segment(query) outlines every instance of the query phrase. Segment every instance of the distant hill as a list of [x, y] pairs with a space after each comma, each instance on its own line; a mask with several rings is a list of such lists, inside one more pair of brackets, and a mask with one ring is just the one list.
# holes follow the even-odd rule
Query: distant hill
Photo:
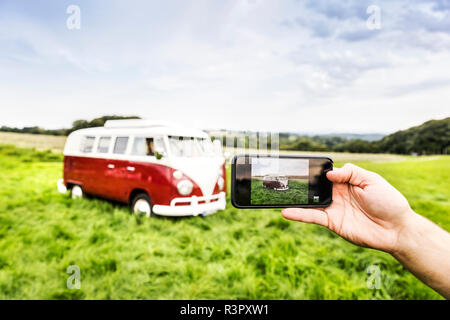
[[450, 154], [450, 117], [439, 120], [431, 120], [420, 125], [385, 136], [378, 139], [381, 135], [358, 135], [350, 134], [346, 136], [345, 134], [332, 134], [312, 136], [293, 136], [286, 133], [280, 134], [280, 149], [287, 150], [310, 151], [329, 151], [359, 153], [383, 153], [406, 154], [416, 154], [420, 155], [429, 154]]
[[420, 154], [450, 154], [450, 117], [447, 118], [439, 120], [431, 120], [426, 122], [421, 125], [409, 128], [409, 129], [396, 132], [385, 137], [378, 142], [376, 146], [380, 151], [388, 153], [409, 154], [413, 153]]

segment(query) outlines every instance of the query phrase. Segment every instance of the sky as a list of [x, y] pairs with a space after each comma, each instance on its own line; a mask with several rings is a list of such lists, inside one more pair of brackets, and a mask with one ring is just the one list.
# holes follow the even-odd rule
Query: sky
[[309, 159], [297, 159], [275, 158], [251, 158], [251, 172], [252, 176], [263, 176], [269, 174], [277, 174], [289, 176], [309, 176]]
[[[252, 0], [132, 1], [98, 0], [43, 1], [0, 0], [0, 126], [40, 126], [46, 128], [69, 127], [75, 119], [90, 119], [107, 114], [137, 115], [147, 119], [169, 121], [206, 129], [227, 129], [321, 133], [389, 133], [433, 119], [448, 117], [450, 112], [450, 0], [401, 0], [379, 1], [312, 0], [298, 1]], [[66, 11], [71, 4], [80, 8], [80, 29], [68, 29], [67, 22], [73, 14]], [[378, 30], [373, 28], [373, 11], [366, 12], [371, 5], [379, 8]]]

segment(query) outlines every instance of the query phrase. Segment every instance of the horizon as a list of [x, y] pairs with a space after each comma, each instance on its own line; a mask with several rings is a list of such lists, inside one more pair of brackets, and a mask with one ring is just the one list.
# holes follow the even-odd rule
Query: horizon
[[[345, 132], [329, 131], [308, 131], [306, 132], [290, 130], [292, 131], [271, 131], [281, 134], [289, 134], [309, 136], [319, 135], [320, 136], [343, 136], [348, 135], [365, 136], [363, 135], [372, 136], [370, 135], [383, 137], [399, 131], [411, 128], [400, 129], [390, 132], [353, 132], [349, 131]], [[271, 132], [266, 130], [256, 130], [242, 129], [212, 128], [198, 127], [198, 129], [206, 131], [219, 131], [242, 132]], [[30, 128], [34, 127], [38, 127], [45, 130], [61, 130], [70, 129], [71, 126], [67, 127], [52, 128], [48, 128], [37, 125], [33, 125], [18, 127], [9, 126], [8, 124], [0, 123], [0, 127], [6, 127], [18, 129]], [[429, 121], [439, 120], [443, 120], [449, 117], [446, 117], [438, 119], [430, 119], [411, 127], [415, 127], [425, 123]], [[142, 120], [150, 120], [137, 115], [122, 115], [125, 116], [135, 116]], [[71, 123], [78, 120], [82, 120], [91, 121], [95, 119], [95, 118], [91, 119], [74, 119]], [[105, 116], [113, 116], [111, 115], [103, 115], [97, 118]], [[116, 113], [114, 116], [118, 116]]]
[[[356, 133], [350, 132], [316, 132], [312, 131], [308, 132], [292, 131], [276, 131], [281, 134], [286, 133], [300, 135], [360, 135], [387, 135], [391, 133], [373, 132], [360, 132]], [[0, 128], [5, 127], [17, 129], [31, 128], [36, 127], [46, 130], [63, 130], [68, 129], [72, 126], [66, 127], [52, 128], [48, 128], [37, 125], [30, 125], [19, 127], [13, 127], [6, 124], [0, 123]], [[246, 131], [251, 132], [264, 132], [264, 130], [254, 130], [242, 129], [236, 128], [238, 129], [216, 128], [198, 128], [205, 131], [219, 131], [242, 132]], [[71, 122], [79, 120], [85, 120], [90, 121], [94, 119], [77, 119]], [[145, 118], [140, 118], [143, 120], [148, 120]], [[438, 119], [430, 119], [433, 120], [440, 120]]]

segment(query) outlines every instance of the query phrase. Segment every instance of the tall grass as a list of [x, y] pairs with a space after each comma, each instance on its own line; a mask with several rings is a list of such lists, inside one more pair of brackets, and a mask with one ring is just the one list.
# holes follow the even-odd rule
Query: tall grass
[[[437, 294], [417, 280], [388, 254], [354, 246], [322, 227], [287, 221], [281, 218], [279, 210], [238, 210], [228, 204], [226, 210], [204, 218], [142, 218], [130, 215], [127, 207], [98, 199], [73, 200], [56, 192], [56, 180], [62, 176], [61, 154], [2, 146], [0, 150], [0, 299], [243, 299], [440, 299]], [[450, 158], [443, 157], [427, 161], [412, 160], [389, 163], [361, 163], [364, 167], [382, 174], [405, 194], [417, 211], [429, 217], [445, 228], [450, 228], [449, 184]], [[381, 268], [382, 286], [379, 290], [367, 289], [367, 267], [375, 264]], [[67, 269], [69, 265], [78, 265], [81, 271], [81, 290], [66, 289]]]

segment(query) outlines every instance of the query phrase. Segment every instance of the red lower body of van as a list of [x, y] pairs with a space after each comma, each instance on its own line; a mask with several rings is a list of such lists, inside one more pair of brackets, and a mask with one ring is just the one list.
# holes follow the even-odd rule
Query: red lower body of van
[[[216, 184], [213, 193], [209, 195], [203, 195], [201, 189], [191, 178], [184, 175], [177, 181], [173, 176], [174, 169], [164, 165], [152, 163], [90, 157], [64, 156], [64, 185], [69, 189], [74, 185], [80, 185], [85, 193], [120, 202], [129, 203], [133, 200], [133, 196], [141, 192], [147, 193], [151, 199], [154, 213], [165, 215], [173, 215], [177, 216], [188, 215], [209, 214], [225, 208], [226, 184], [221, 188]], [[194, 184], [190, 196], [184, 196], [179, 195], [176, 185], [180, 179], [188, 179]], [[222, 175], [225, 181], [225, 167], [222, 166]]]

